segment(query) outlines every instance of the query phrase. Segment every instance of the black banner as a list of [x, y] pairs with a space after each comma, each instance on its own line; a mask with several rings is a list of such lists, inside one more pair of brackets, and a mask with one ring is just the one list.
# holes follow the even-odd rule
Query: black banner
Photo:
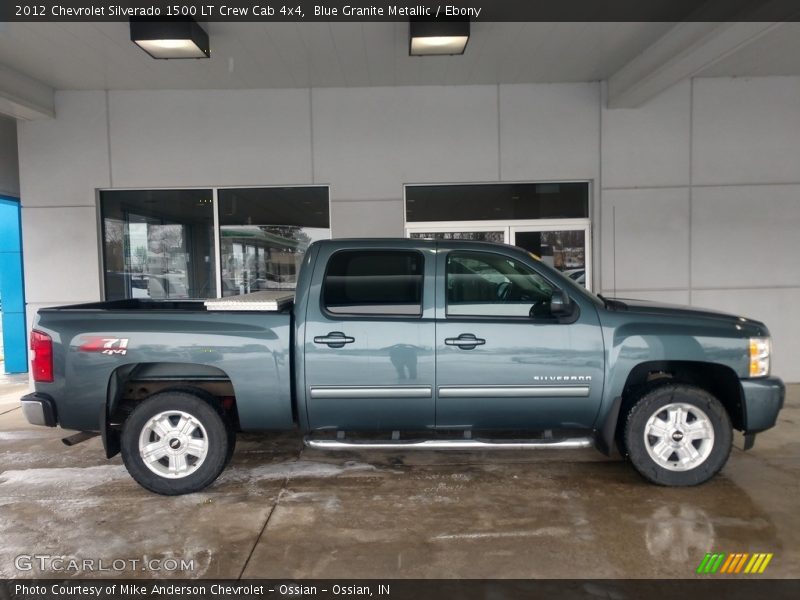
[[460, 17], [476, 22], [518, 21], [577, 22], [605, 21], [652, 22], [702, 21], [709, 22], [732, 21], [800, 21], [800, 3], [796, 0], [469, 0], [389, 2], [378, 0], [313, 0], [2, 0], [0, 4], [0, 21], [124, 21], [132, 17], [154, 17], [166, 19], [188, 17], [201, 21], [403, 21], [413, 17], [436, 19]]
[[382, 580], [99, 580], [90, 579], [45, 580], [0, 580], [0, 600], [147, 600], [184, 598], [194, 600], [243, 600], [297, 598], [320, 600], [375, 598], [389, 600], [456, 599], [463, 600], [504, 599], [523, 600], [532, 599], [555, 600], [641, 599], [654, 600], [703, 597], [718, 600], [753, 600], [760, 597], [775, 600], [794, 600], [800, 596], [800, 580], [752, 579], [753, 575], [738, 577], [715, 576], [711, 578], [684, 580]]

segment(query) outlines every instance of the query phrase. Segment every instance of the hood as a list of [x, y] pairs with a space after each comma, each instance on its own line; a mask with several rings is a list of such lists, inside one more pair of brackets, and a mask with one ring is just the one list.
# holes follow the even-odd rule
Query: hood
[[767, 329], [764, 323], [732, 314], [703, 308], [690, 307], [681, 305], [661, 303], [642, 300], [622, 298], [606, 298], [608, 310], [623, 312], [628, 312], [680, 318], [698, 318], [709, 319], [760, 328], [766, 333]]

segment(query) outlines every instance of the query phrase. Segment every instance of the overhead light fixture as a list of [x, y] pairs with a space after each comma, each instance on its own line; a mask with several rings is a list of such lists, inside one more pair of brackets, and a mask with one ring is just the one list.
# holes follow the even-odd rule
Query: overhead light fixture
[[145, 18], [130, 18], [130, 33], [132, 41], [155, 59], [175, 59], [210, 58], [209, 37], [206, 31], [193, 19], [184, 19], [167, 21]]
[[414, 56], [437, 55], [458, 55], [463, 54], [469, 39], [470, 29], [470, 23], [468, 19], [445, 19], [433, 20], [409, 19], [409, 55]]

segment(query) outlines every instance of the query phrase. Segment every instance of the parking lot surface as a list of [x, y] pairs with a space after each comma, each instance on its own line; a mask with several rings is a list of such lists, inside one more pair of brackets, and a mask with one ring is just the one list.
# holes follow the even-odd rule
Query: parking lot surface
[[[706, 552], [767, 552], [775, 554], [762, 577], [800, 577], [800, 385], [791, 386], [777, 428], [757, 437], [755, 449], [743, 453], [741, 435], [724, 471], [710, 483], [694, 488], [671, 489], [649, 485], [624, 461], [608, 459], [594, 451], [412, 452], [326, 453], [305, 449], [297, 436], [241, 435], [230, 467], [208, 491], [181, 497], [161, 497], [141, 489], [127, 474], [119, 457], [106, 461], [98, 438], [68, 449], [61, 442], [64, 431], [27, 425], [16, 401], [28, 386], [19, 379], [6, 378], [0, 384], [0, 577], [73, 576], [256, 578], [588, 578], [691, 577]], [[74, 558], [90, 568], [60, 571], [40, 556]]]

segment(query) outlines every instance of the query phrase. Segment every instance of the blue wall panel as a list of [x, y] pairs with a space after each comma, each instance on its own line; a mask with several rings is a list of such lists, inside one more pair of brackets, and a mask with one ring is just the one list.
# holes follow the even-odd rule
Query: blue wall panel
[[5, 360], [5, 372], [10, 373], [23, 373], [28, 371], [23, 269], [21, 237], [20, 206], [18, 200], [0, 197], [0, 297], [2, 304], [3, 341]]

